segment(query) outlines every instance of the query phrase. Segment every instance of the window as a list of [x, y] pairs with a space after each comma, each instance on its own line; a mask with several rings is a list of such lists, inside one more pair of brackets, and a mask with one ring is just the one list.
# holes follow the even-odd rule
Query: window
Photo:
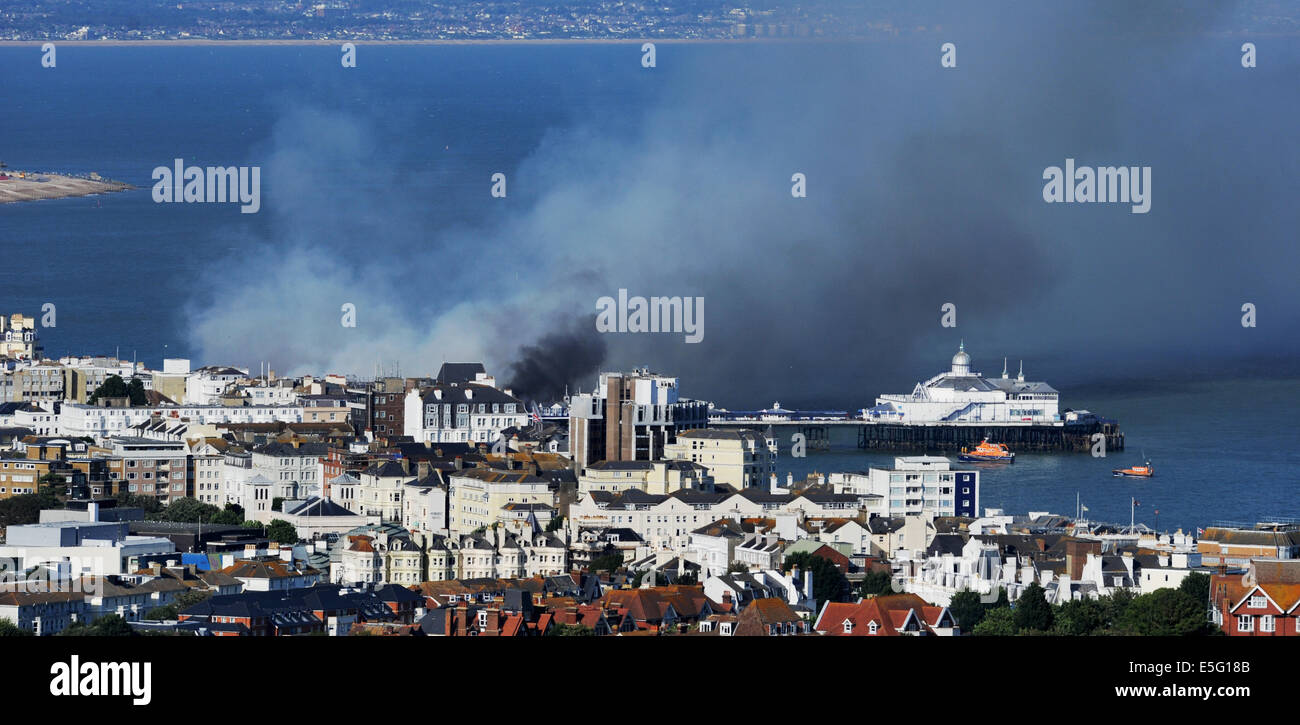
[[1238, 631], [1243, 632], [1254, 632], [1254, 623], [1252, 615], [1240, 615], [1238, 618]]
[[869, 623], [868, 631], [869, 629], [869, 634], [876, 635], [878, 628], [878, 626], [876, 622], [873, 621]]
[[1254, 595], [1250, 597], [1249, 607], [1253, 609], [1265, 608], [1265, 597], [1262, 595]]
[[1260, 632], [1275, 632], [1275, 620], [1273, 615], [1262, 615], [1260, 623]]
[[851, 633], [853, 629], [853, 624], [851, 620], [846, 619], [843, 623], [843, 631], [846, 633]]

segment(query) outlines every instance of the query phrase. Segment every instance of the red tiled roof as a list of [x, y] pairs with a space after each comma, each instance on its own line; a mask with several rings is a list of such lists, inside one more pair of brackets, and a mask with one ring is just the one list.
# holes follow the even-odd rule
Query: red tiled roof
[[[896, 636], [903, 633], [903, 628], [909, 625], [909, 617], [914, 617], [914, 626], [928, 632], [939, 624], [945, 608], [931, 605], [915, 594], [905, 593], [863, 599], [857, 603], [841, 603], [833, 602], [826, 604], [814, 627], [820, 633], [835, 636], [871, 636], [870, 623], [875, 622], [877, 626], [876, 636]], [[846, 620], [852, 624], [851, 631], [845, 632], [843, 625]]]

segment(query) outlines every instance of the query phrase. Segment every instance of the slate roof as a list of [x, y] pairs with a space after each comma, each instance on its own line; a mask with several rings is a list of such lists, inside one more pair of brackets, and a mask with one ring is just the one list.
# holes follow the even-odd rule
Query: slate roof
[[444, 384], [473, 382], [477, 375], [486, 373], [484, 365], [478, 362], [472, 363], [451, 363], [443, 362], [435, 379], [436, 383]]
[[306, 517], [354, 517], [361, 518], [359, 514], [352, 512], [328, 499], [317, 497], [311, 497], [293, 509], [283, 513], [290, 515]]
[[294, 456], [311, 457], [324, 457], [328, 455], [328, 444], [321, 442], [303, 442], [296, 446], [292, 444], [277, 441], [253, 448], [254, 452], [272, 456], [290, 457]]

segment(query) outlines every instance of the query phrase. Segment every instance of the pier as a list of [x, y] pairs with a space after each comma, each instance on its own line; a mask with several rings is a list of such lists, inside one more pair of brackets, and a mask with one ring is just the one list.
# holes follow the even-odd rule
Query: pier
[[992, 442], [1003, 443], [1016, 452], [1089, 452], [1093, 447], [1092, 437], [1099, 432], [1105, 436], [1107, 452], [1124, 451], [1124, 435], [1116, 421], [1099, 421], [1075, 425], [1027, 425], [1023, 426], [991, 425], [912, 425], [885, 423], [863, 425], [859, 428], [858, 447], [869, 450], [912, 452], [943, 451], [959, 452], [962, 448], [977, 446], [985, 437]]
[[790, 431], [803, 433], [809, 450], [824, 450], [830, 447], [830, 431], [832, 427], [854, 426], [858, 428], [857, 447], [866, 450], [912, 453], [939, 452], [958, 452], [963, 448], [977, 446], [983, 439], [1005, 444], [1015, 452], [1089, 452], [1093, 445], [1092, 436], [1098, 432], [1105, 436], [1107, 453], [1125, 449], [1125, 438], [1118, 422], [1110, 419], [1095, 419], [1085, 423], [1065, 423], [1053, 425], [1017, 424], [989, 425], [969, 423], [923, 424], [879, 423], [837, 414], [809, 414], [785, 410], [788, 416], [712, 415], [709, 420], [710, 427], [745, 429], [763, 431], [770, 427], [786, 431], [781, 437], [788, 437]]

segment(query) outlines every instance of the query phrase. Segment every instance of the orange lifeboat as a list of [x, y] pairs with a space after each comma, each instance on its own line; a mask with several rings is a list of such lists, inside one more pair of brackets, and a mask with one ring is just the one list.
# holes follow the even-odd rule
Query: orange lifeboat
[[973, 449], [963, 448], [958, 457], [961, 462], [1005, 462], [1014, 463], [1015, 455], [1005, 444], [997, 443], [991, 443], [985, 438], [980, 444]]
[[1112, 473], [1114, 477], [1136, 477], [1149, 478], [1154, 475], [1154, 469], [1150, 461], [1146, 461], [1143, 465], [1120, 469], [1113, 469]]

